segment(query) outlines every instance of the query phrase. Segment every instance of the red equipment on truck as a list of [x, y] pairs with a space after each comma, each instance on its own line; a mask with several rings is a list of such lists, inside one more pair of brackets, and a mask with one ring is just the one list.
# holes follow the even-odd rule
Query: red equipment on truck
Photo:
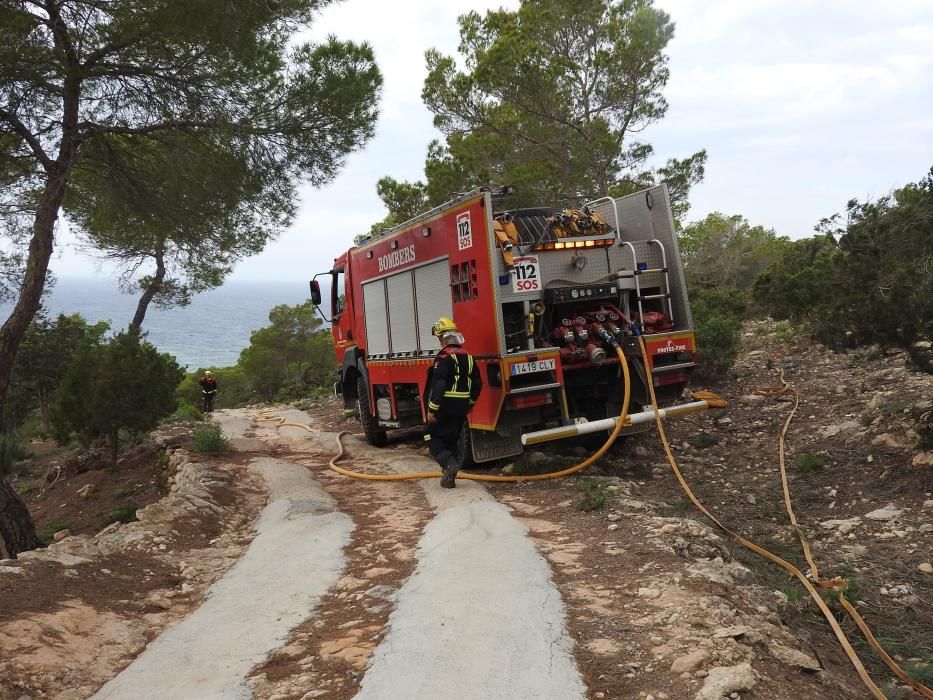
[[[388, 429], [410, 428], [425, 423], [426, 372], [439, 348], [431, 326], [441, 316], [452, 318], [466, 336], [465, 348], [479, 364], [485, 386], [461, 440], [465, 462], [483, 462], [519, 454], [530, 436], [561, 436], [588, 432], [582, 425], [619, 415], [625, 387], [614, 345], [619, 343], [630, 363], [632, 413], [650, 404], [646, 381], [652, 381], [661, 406], [681, 396], [696, 361], [696, 345], [666, 184], [620, 198], [602, 198], [576, 210], [541, 208], [494, 211], [491, 191], [470, 192], [368, 240], [338, 257], [330, 273], [330, 313], [339, 373], [335, 388], [347, 407], [357, 405], [368, 442], [384, 445]], [[646, 376], [636, 335], [645, 335], [651, 377]], [[312, 302], [321, 305], [320, 285], [312, 282]]]

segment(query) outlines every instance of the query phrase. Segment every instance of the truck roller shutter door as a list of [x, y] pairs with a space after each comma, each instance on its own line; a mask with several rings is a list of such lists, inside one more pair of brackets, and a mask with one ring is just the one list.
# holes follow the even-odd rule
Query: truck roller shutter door
[[418, 338], [416, 331], [415, 306], [412, 270], [389, 276], [386, 281], [389, 304], [389, 314], [391, 349], [392, 354], [417, 352]]
[[451, 295], [449, 261], [445, 259], [415, 269], [415, 291], [417, 299], [418, 329], [421, 350], [433, 353], [439, 349], [438, 340], [431, 335], [431, 328], [435, 321], [443, 315], [453, 319], [453, 307]]
[[366, 347], [367, 355], [380, 355], [389, 353], [389, 334], [385, 287], [385, 280], [380, 279], [362, 285], [366, 331]]

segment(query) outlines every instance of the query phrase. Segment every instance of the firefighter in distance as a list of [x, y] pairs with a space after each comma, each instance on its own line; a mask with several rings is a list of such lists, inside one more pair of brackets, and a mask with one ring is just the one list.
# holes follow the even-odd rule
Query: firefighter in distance
[[199, 379], [199, 383], [202, 389], [203, 409], [204, 413], [212, 413], [214, 400], [217, 390], [217, 382], [214, 378], [211, 370], [206, 370], [203, 376]]
[[432, 327], [432, 334], [437, 337], [442, 347], [429, 370], [426, 388], [428, 425], [425, 437], [430, 453], [442, 468], [441, 487], [446, 488], [455, 488], [455, 478], [460, 465], [459, 444], [460, 433], [465, 427], [467, 415], [478, 399], [483, 387], [479, 369], [471, 355], [462, 349], [464, 338], [452, 320], [442, 316]]

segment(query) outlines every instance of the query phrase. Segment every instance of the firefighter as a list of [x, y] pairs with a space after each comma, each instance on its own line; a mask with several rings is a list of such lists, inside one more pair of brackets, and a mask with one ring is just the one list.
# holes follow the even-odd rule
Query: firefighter
[[429, 370], [426, 391], [428, 424], [425, 439], [432, 456], [442, 468], [441, 487], [446, 488], [455, 488], [455, 478], [460, 464], [459, 449], [459, 437], [465, 426], [467, 415], [477, 400], [482, 389], [482, 382], [479, 370], [472, 356], [462, 349], [464, 338], [452, 320], [442, 316], [432, 327], [432, 334], [437, 337], [442, 347]]
[[217, 383], [210, 370], [206, 370], [203, 376], [199, 379], [199, 383], [202, 389], [203, 409], [205, 413], [212, 413], [214, 398], [217, 391]]

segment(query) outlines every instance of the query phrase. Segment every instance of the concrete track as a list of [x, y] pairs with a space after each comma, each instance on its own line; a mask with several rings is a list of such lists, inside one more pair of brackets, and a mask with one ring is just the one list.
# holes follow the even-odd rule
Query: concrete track
[[[357, 698], [368, 700], [456, 698], [460, 700], [539, 699], [570, 700], [587, 695], [572, 655], [573, 642], [566, 630], [564, 607], [546, 562], [519, 523], [476, 482], [460, 482], [456, 490], [441, 490], [436, 479], [411, 484], [411, 488], [423, 488], [437, 514], [425, 529], [418, 546], [416, 571], [399, 590], [387, 633], [370, 658]], [[241, 560], [213, 587], [203, 607], [153, 642], [126, 670], [102, 688], [95, 698], [250, 698], [245, 679], [272, 651], [285, 643], [289, 630], [314, 615], [315, 604], [335, 584], [344, 566], [343, 552], [353, 528], [350, 515], [335, 512], [334, 504], [306, 468], [277, 459], [261, 457], [251, 465], [269, 484], [270, 501], [256, 524], [257, 536]], [[236, 447], [257, 451], [271, 444], [298, 451], [330, 452], [335, 435], [255, 423], [258, 438], [244, 436], [252, 424], [243, 410], [215, 414]], [[352, 458], [363, 458], [389, 472], [433, 469], [433, 462], [406, 448], [376, 449], [350, 438], [347, 445]], [[309, 422], [308, 415], [293, 410], [282, 412], [290, 421]]]

